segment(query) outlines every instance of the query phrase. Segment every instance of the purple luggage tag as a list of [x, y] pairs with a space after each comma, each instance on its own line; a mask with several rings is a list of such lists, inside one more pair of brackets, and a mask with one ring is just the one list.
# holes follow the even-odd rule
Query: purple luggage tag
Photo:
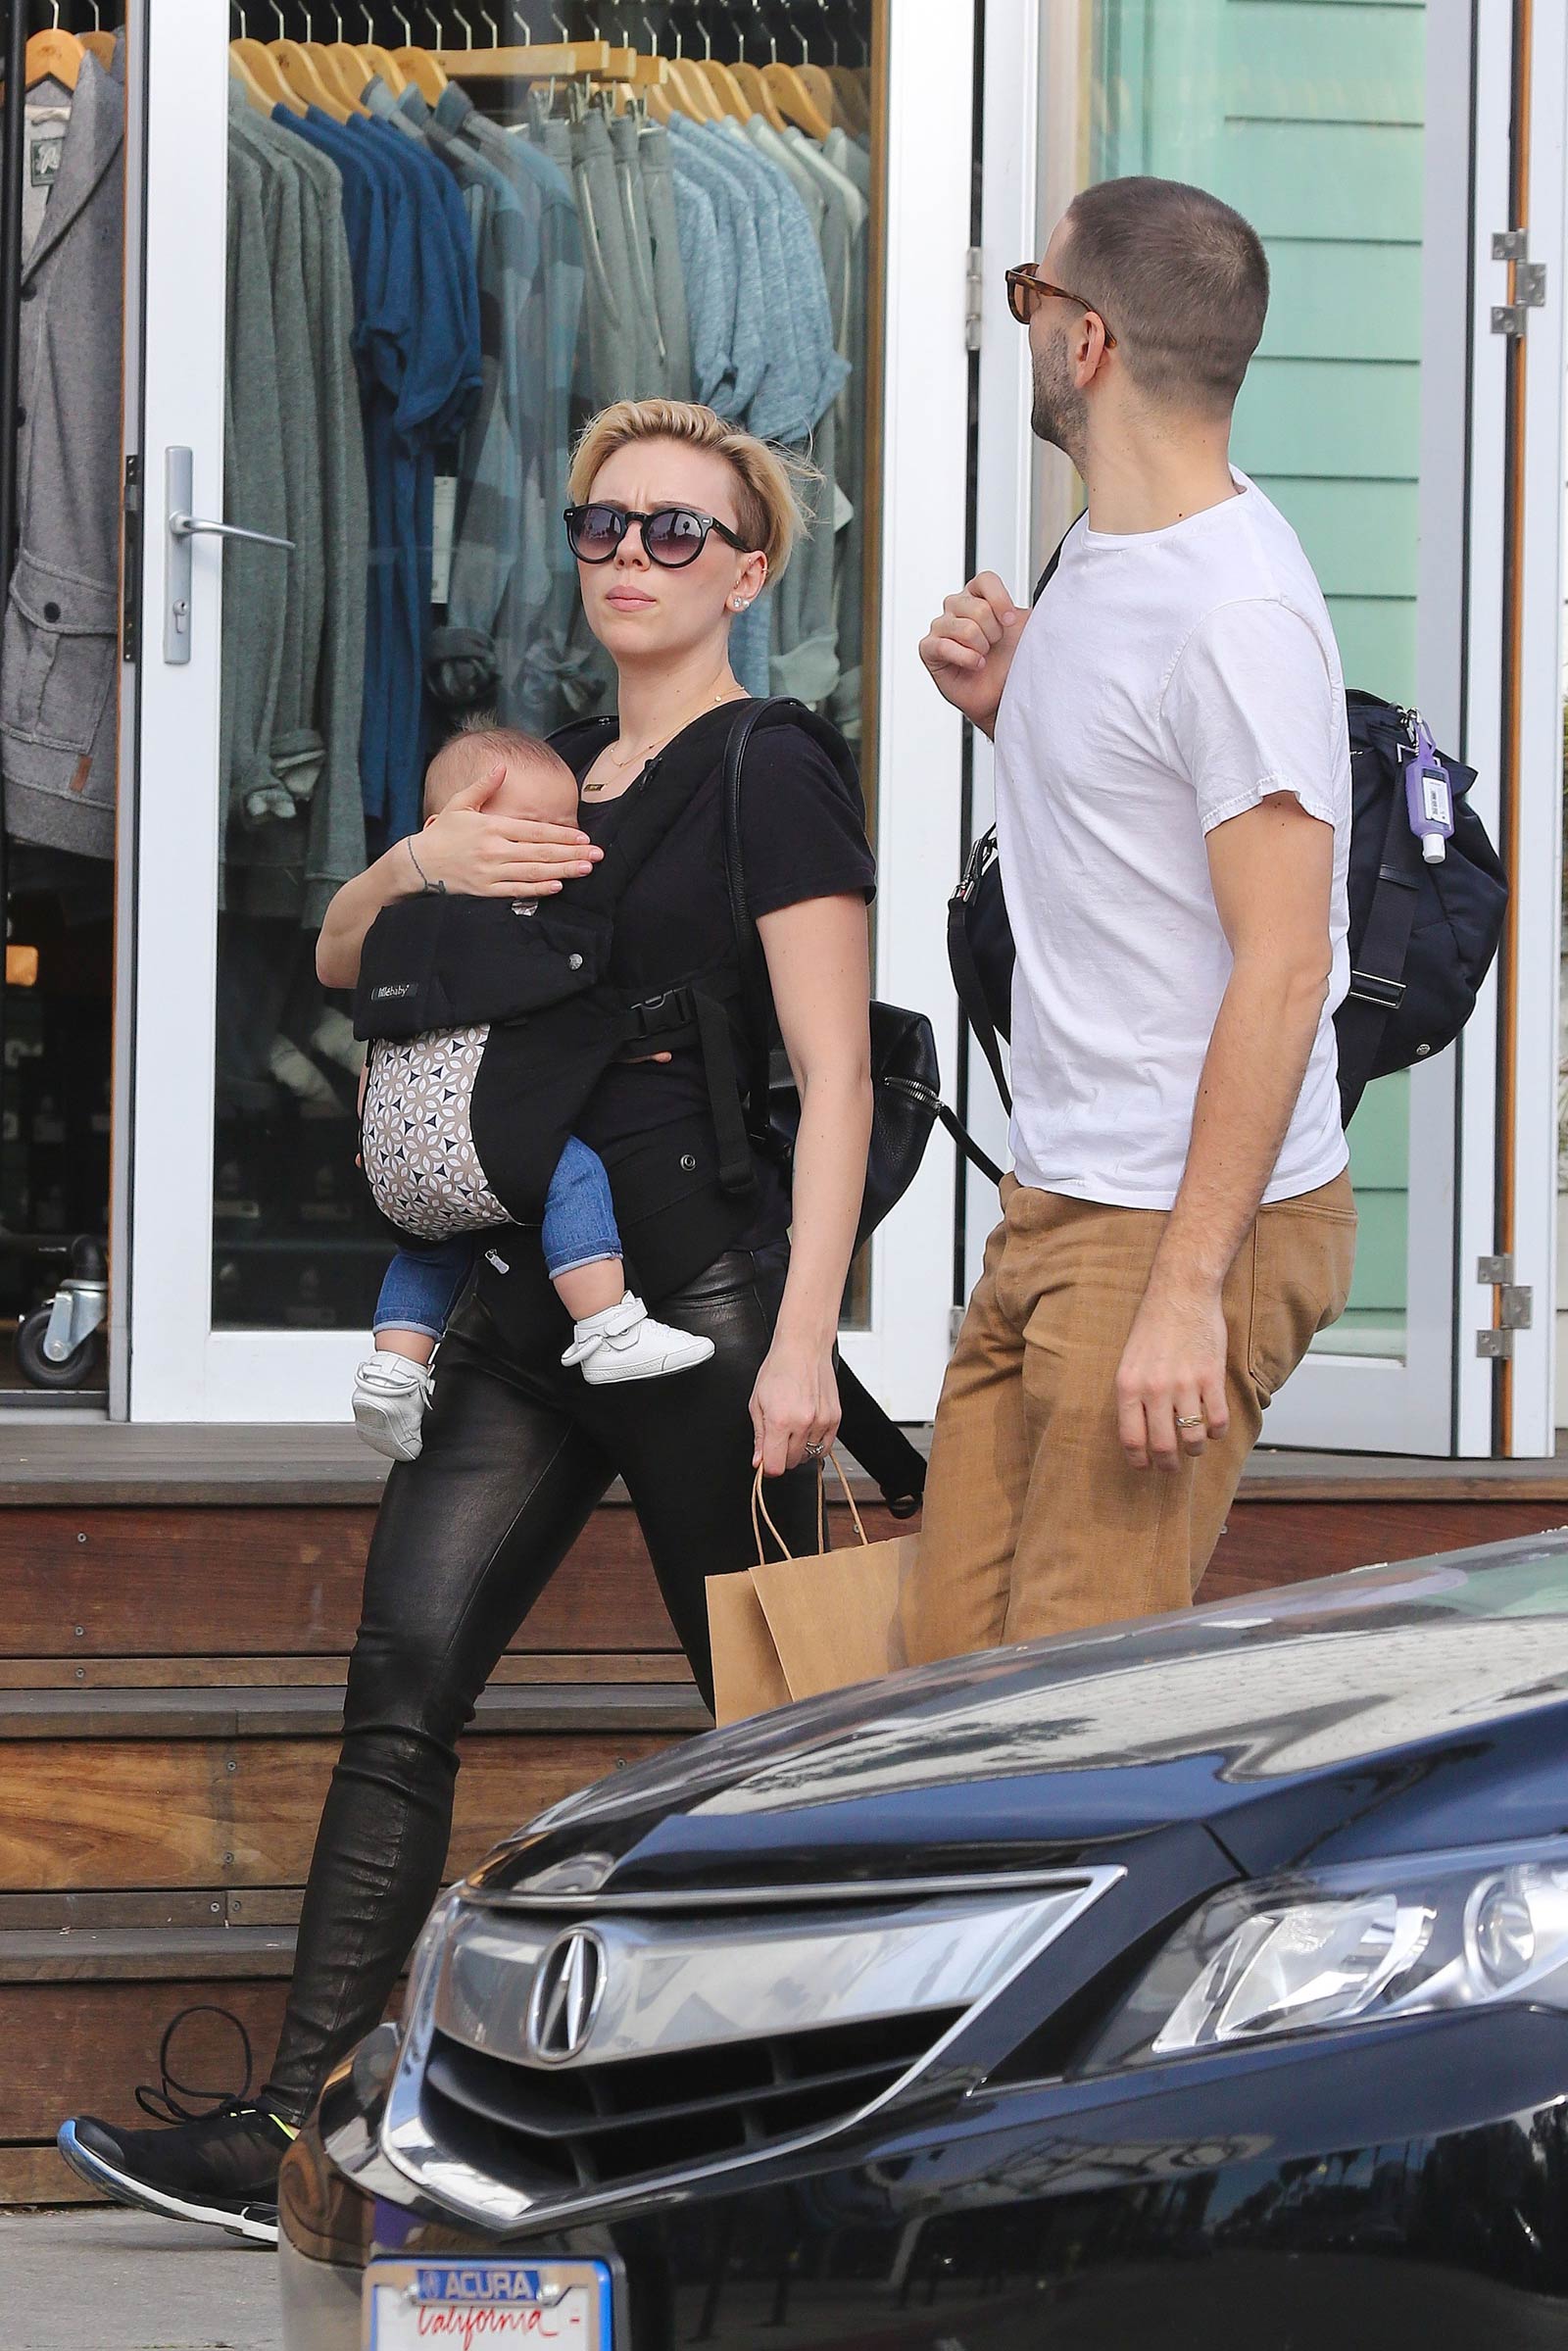
[[1451, 783], [1426, 724], [1417, 711], [1405, 713], [1410, 742], [1402, 748], [1408, 820], [1413, 834], [1420, 840], [1423, 859], [1428, 862], [1444, 861], [1446, 842], [1454, 830]]

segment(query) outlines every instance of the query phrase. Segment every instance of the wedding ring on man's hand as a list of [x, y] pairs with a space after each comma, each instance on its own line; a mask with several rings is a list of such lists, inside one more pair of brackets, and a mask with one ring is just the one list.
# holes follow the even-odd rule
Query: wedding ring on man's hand
[[1184, 1416], [1177, 1414], [1175, 1418], [1175, 1426], [1179, 1429], [1191, 1428], [1203, 1426], [1205, 1417], [1201, 1414], [1190, 1416]]

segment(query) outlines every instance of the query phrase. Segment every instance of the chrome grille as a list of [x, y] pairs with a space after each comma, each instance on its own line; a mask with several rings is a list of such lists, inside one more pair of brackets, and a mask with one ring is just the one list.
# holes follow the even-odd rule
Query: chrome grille
[[548, 2071], [485, 2056], [436, 2032], [424, 2076], [424, 2110], [435, 2136], [521, 2189], [540, 2196], [615, 2186], [670, 2169], [681, 2171], [768, 2147], [845, 2120], [880, 2099], [922, 2059], [962, 2011], [953, 2009], [729, 2044], [725, 2047]]
[[419, 1979], [380, 2134], [385, 2155], [434, 2198], [489, 2225], [614, 2203], [635, 2188], [727, 2170], [845, 2128], [910, 2087], [963, 2025], [1122, 1875], [1089, 1868], [1005, 1886], [901, 1886], [892, 1897], [823, 1888], [803, 1905], [634, 1913], [587, 1901], [544, 1910], [457, 1900]]

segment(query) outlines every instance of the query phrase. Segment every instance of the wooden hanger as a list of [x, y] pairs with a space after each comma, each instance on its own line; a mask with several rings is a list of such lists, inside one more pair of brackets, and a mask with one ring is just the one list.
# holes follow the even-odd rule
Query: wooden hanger
[[570, 42], [514, 44], [507, 47], [444, 49], [435, 52], [396, 51], [399, 64], [414, 56], [430, 57], [447, 75], [460, 80], [570, 78], [579, 75], [606, 75], [612, 53], [610, 42], [600, 39]]
[[328, 86], [316, 60], [301, 43], [287, 39], [275, 39], [267, 45], [289, 88], [308, 105], [314, 105], [340, 123], [348, 122], [350, 110], [334, 89]]
[[830, 66], [826, 71], [833, 90], [835, 116], [852, 134], [869, 132], [869, 112], [861, 85], [851, 69], [841, 66]]
[[739, 88], [749, 102], [750, 112], [760, 114], [775, 131], [782, 132], [787, 124], [772, 94], [764, 82], [760, 68], [743, 61], [728, 69]]
[[113, 32], [100, 29], [95, 29], [76, 35], [82, 46], [103, 70], [108, 71], [113, 68], [116, 36]]
[[702, 61], [703, 75], [724, 112], [743, 124], [755, 110], [732, 70], [715, 59], [706, 58]]
[[803, 62], [796, 69], [803, 84], [831, 128], [837, 117], [833, 85], [826, 69], [809, 62]]
[[321, 45], [336, 71], [339, 85], [352, 100], [358, 111], [368, 112], [363, 105], [362, 93], [375, 72], [358, 45], [342, 41]]
[[823, 113], [817, 102], [807, 88], [797, 68], [776, 63], [770, 63], [760, 70], [764, 85], [772, 93], [781, 114], [814, 139], [826, 139], [832, 127], [831, 117]]
[[660, 83], [649, 87], [646, 97], [647, 108], [651, 121], [666, 127], [676, 110], [667, 81], [662, 78]]
[[74, 92], [86, 52], [74, 34], [52, 28], [32, 34], [25, 44], [25, 87], [31, 89], [45, 79], [53, 79]]
[[263, 114], [270, 114], [274, 102], [262, 87], [244, 59], [236, 54], [235, 45], [230, 44], [229, 71], [231, 78], [238, 82], [247, 100], [254, 109]]
[[722, 119], [723, 113], [693, 59], [666, 59], [666, 71], [669, 86], [682, 110], [697, 122], [712, 122]]
[[315, 63], [324, 84], [346, 109], [349, 115], [367, 116], [368, 111], [362, 103], [360, 92], [364, 85], [359, 76], [357, 60], [351, 72], [346, 73], [336, 57], [332, 45], [309, 41], [302, 45], [306, 53]]
[[265, 106], [280, 105], [295, 115], [305, 112], [305, 103], [296, 93], [283, 75], [277, 61], [263, 41], [242, 36], [229, 43], [231, 64], [241, 69], [249, 83], [259, 91]]
[[447, 85], [448, 75], [436, 53], [411, 46], [400, 48], [392, 53], [395, 63], [432, 108], [438, 103], [442, 92]]
[[378, 43], [355, 44], [361, 62], [368, 70], [368, 74], [377, 74], [394, 96], [399, 96], [408, 85], [407, 76], [390, 52]]

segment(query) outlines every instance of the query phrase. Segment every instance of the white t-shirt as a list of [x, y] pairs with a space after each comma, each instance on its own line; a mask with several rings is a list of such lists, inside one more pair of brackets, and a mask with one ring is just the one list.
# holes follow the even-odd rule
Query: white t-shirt
[[1341, 663], [1323, 596], [1295, 533], [1266, 496], [1239, 473], [1238, 495], [1155, 533], [1112, 535], [1074, 525], [1052, 582], [1023, 629], [1002, 702], [996, 733], [999, 841], [1006, 901], [1017, 952], [1012, 1003], [1012, 1155], [1021, 1184], [1090, 1200], [1165, 1210], [1173, 1204], [1185, 1168], [1198, 1082], [1233, 962], [1212, 897], [1204, 844], [1207, 832], [1282, 790], [1334, 830], [1332, 982], [1295, 1111], [1263, 1199], [1293, 1198], [1331, 1180], [1348, 1160], [1339, 1108], [1334, 1012], [1348, 984], [1347, 874], [1352, 798]]

